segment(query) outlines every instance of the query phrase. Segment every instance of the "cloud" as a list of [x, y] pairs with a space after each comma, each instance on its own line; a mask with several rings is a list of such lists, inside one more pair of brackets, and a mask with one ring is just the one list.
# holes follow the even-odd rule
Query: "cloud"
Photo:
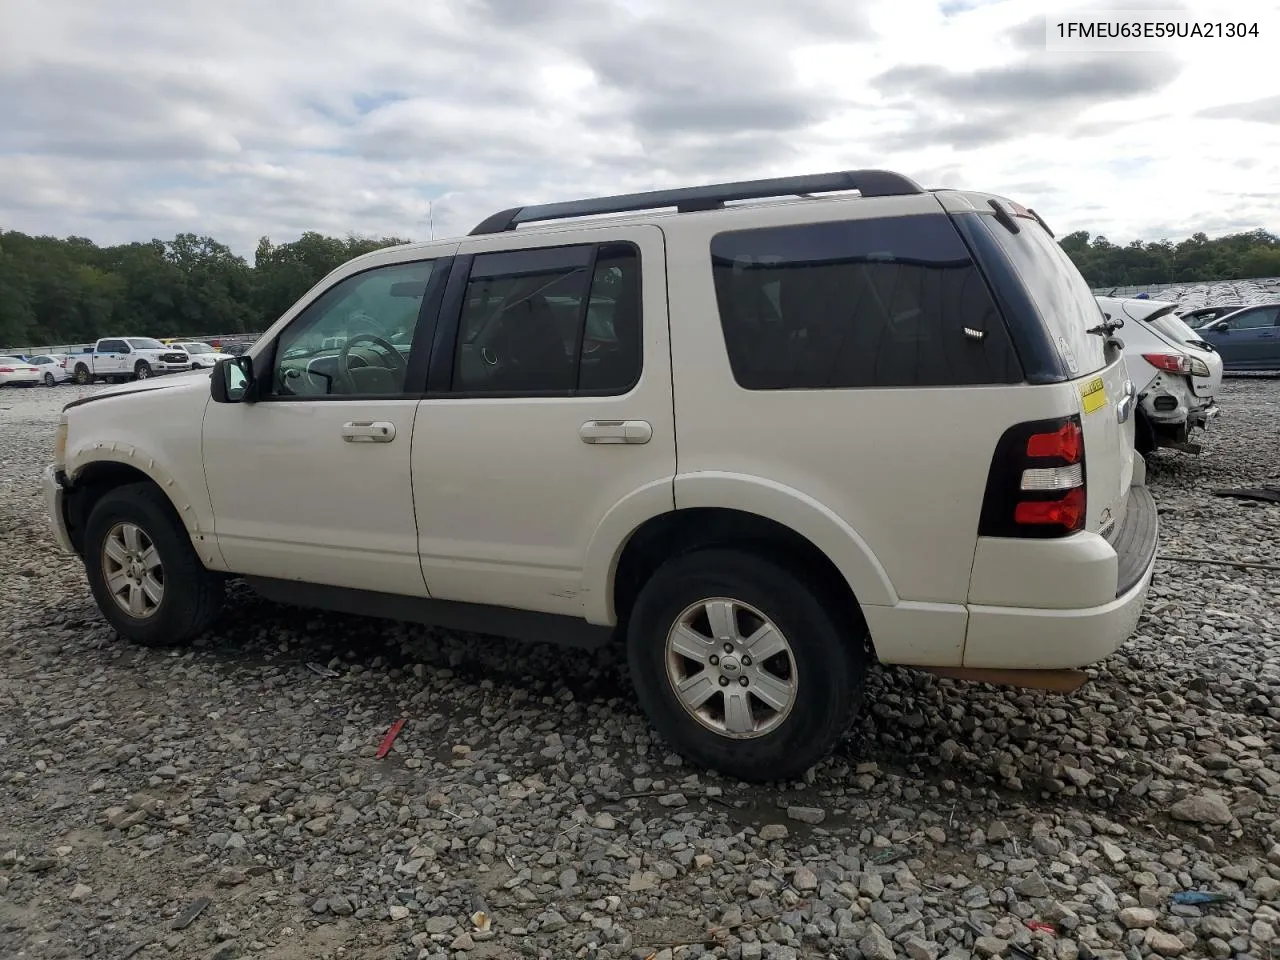
[[932, 64], [905, 64], [890, 68], [873, 79], [873, 84], [892, 102], [911, 102], [917, 107], [914, 122], [884, 138], [884, 144], [891, 149], [906, 149], [924, 139], [962, 149], [987, 146], [1018, 140], [1030, 130], [1044, 130], [1075, 122], [1090, 106], [1156, 94], [1176, 79], [1180, 65], [1173, 57], [1149, 55], [1141, 59], [1125, 59], [1099, 55], [1080, 55], [1052, 59], [1042, 56], [1025, 58], [1010, 64], [960, 71]]
[[[0, 55], [0, 227], [38, 233], [83, 235], [107, 243], [208, 232], [248, 255], [262, 234], [283, 242], [307, 230], [425, 237], [464, 233], [485, 216], [505, 206], [724, 180], [861, 167], [894, 168], [930, 186], [964, 186], [1024, 196], [1062, 232], [1067, 223], [1113, 236], [1224, 218], [1241, 226], [1279, 227], [1273, 207], [1258, 199], [1280, 188], [1280, 125], [1274, 123], [1280, 80], [1262, 47], [1203, 43], [1179, 52], [1136, 55], [1047, 53], [1042, 16], [1062, 14], [1061, 3], [1033, 0], [549, 0], [329, 0], [322, 15], [301, 0], [135, 0], [125, 5], [86, 0], [6, 0]], [[1257, 120], [1222, 142], [1219, 119]], [[1138, 172], [1116, 161], [1128, 155], [1151, 160]]]
[[1219, 105], [1200, 111], [1197, 116], [1208, 119], [1228, 119], [1280, 125], [1280, 94], [1260, 99], [1244, 102]]

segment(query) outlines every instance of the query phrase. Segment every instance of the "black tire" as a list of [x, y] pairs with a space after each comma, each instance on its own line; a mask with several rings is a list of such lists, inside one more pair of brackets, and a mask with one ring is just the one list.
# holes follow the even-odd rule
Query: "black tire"
[[148, 362], [140, 359], [135, 366], [134, 371], [134, 377], [138, 380], [142, 380], [149, 379], [152, 375], [152, 371]]
[[[205, 631], [214, 621], [223, 601], [223, 579], [204, 568], [175, 509], [158, 487], [148, 483], [134, 483], [111, 490], [94, 505], [85, 528], [84, 560], [89, 586], [104, 617], [122, 638], [149, 647], [187, 644]], [[163, 572], [163, 590], [160, 603], [150, 615], [142, 619], [130, 615], [116, 602], [109, 587], [103, 557], [107, 535], [121, 522], [137, 526], [158, 552]]]
[[43, 378], [43, 381], [46, 387], [52, 388], [56, 385], [56, 381], [52, 373], [46, 373]]
[[[852, 624], [836, 599], [806, 586], [781, 565], [742, 550], [718, 548], [699, 551], [667, 561], [646, 583], [637, 598], [627, 628], [628, 660], [638, 699], [653, 726], [686, 760], [747, 782], [794, 780], [830, 753], [858, 711], [867, 665], [865, 629]], [[775, 729], [749, 739], [736, 739], [716, 732], [694, 718], [680, 702], [667, 675], [666, 639], [682, 613], [701, 600], [719, 597], [746, 603], [768, 617], [788, 640], [795, 663], [795, 703]]]
[[74, 370], [74, 376], [75, 382], [79, 385], [87, 385], [91, 383], [93, 379], [87, 366], [81, 364], [77, 364]]

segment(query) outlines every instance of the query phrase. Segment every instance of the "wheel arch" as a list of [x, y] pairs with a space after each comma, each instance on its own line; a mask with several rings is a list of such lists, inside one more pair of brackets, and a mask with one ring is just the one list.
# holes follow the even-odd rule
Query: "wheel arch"
[[850, 626], [867, 634], [867, 625], [856, 586], [842, 569], [808, 537], [775, 519], [736, 508], [716, 507], [693, 507], [660, 513], [647, 519], [634, 530], [619, 550], [607, 585], [606, 611], [612, 623], [625, 623], [642, 587], [664, 562], [675, 557], [708, 548], [742, 548], [769, 558], [783, 560], [789, 568], [800, 571], [838, 606]]
[[116, 446], [98, 451], [94, 458], [77, 466], [68, 476], [64, 508], [69, 536], [77, 552], [83, 555], [83, 536], [86, 522], [94, 505], [108, 492], [133, 483], [148, 483], [162, 493], [185, 530], [197, 554], [209, 569], [222, 569], [221, 556], [212, 539], [202, 527], [191, 499], [155, 459], [147, 457], [133, 447]]

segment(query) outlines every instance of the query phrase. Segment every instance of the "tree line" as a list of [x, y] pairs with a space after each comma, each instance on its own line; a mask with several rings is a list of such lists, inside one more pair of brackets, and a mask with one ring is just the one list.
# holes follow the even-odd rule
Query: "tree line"
[[197, 337], [263, 330], [323, 276], [352, 257], [386, 246], [408, 242], [399, 238], [334, 238], [310, 231], [291, 243], [274, 244], [265, 236], [259, 241], [252, 266], [227, 246], [207, 236], [180, 234], [173, 239], [100, 247], [84, 237], [35, 237], [12, 231], [0, 233], [0, 346], [88, 343], [105, 336]]
[[[83, 237], [58, 238], [0, 231], [0, 346], [80, 343], [111, 335], [198, 336], [261, 331], [327, 273], [355, 255], [407, 241], [397, 238], [336, 238], [309, 231], [293, 242], [274, 245], [267, 236], [258, 241], [252, 264], [215, 239], [185, 232], [170, 240], [100, 247]], [[1179, 242], [1165, 240], [1117, 245], [1082, 230], [1062, 237], [1061, 245], [1093, 287], [1280, 277], [1280, 238], [1262, 229], [1210, 239], [1202, 232]]]
[[1231, 234], [1212, 239], [1202, 232], [1176, 243], [1170, 240], [1147, 242], [1136, 240], [1123, 247], [1113, 244], [1104, 235], [1092, 236], [1083, 230], [1061, 237], [1061, 245], [1093, 288], [1168, 283], [1238, 280], [1280, 277], [1280, 238], [1262, 229], [1253, 231]]

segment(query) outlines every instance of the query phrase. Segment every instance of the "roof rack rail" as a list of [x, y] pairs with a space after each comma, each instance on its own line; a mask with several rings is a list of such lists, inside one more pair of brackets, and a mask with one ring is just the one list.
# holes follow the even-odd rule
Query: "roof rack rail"
[[871, 169], [716, 184], [510, 208], [491, 215], [474, 228], [470, 235], [494, 234], [515, 229], [519, 225], [533, 222], [674, 207], [680, 212], [693, 212], [723, 208], [725, 202], [857, 190], [863, 197], [911, 195], [925, 193], [921, 186], [909, 178], [895, 172]]

